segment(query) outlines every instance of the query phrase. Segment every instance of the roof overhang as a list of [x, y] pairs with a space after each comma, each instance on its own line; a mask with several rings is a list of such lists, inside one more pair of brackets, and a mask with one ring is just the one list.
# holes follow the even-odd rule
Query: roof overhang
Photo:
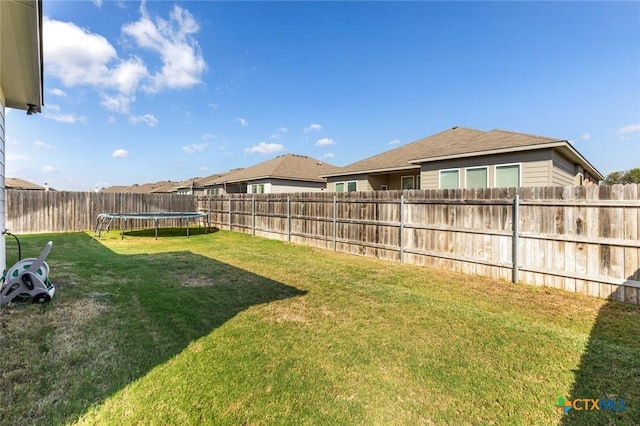
[[259, 176], [251, 177], [236, 179], [232, 179], [217, 181], [213, 184], [225, 184], [244, 183], [252, 181], [261, 180], [265, 180], [274, 179], [294, 181], [300, 182], [304, 182], [325, 183], [325, 179], [319, 178], [301, 178], [269, 175], [264, 176]]
[[581, 164], [584, 169], [600, 180], [604, 179], [603, 175], [577, 151], [566, 141], [558, 141], [549, 143], [515, 147], [503, 148], [499, 149], [470, 152], [445, 156], [422, 158], [409, 160], [410, 163], [415, 164], [473, 157], [501, 154], [508, 153], [531, 151], [545, 149], [558, 149], [575, 162]]
[[31, 113], [40, 112], [43, 104], [43, 51], [42, 28], [42, 5], [41, 0], [0, 0], [0, 84], [5, 97], [5, 107], [29, 111], [31, 106]]
[[355, 171], [342, 172], [338, 172], [334, 173], [321, 175], [321, 177], [327, 178], [332, 177], [349, 176], [353, 175], [366, 174], [385, 174], [410, 170], [420, 169], [419, 165], [411, 165], [396, 167], [392, 167], [376, 169], [367, 169]]

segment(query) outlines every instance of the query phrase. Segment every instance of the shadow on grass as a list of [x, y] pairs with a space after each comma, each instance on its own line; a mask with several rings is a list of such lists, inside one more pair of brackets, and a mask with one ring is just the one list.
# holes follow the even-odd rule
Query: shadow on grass
[[[255, 306], [304, 295], [303, 291], [212, 259], [186, 251], [145, 254], [119, 255], [84, 234], [62, 234], [55, 236], [54, 248], [48, 260], [52, 269], [50, 276], [58, 288], [57, 295], [45, 311], [34, 305], [10, 307], [2, 311], [3, 328], [0, 337], [3, 351], [0, 363], [0, 424], [65, 424], [73, 421], [117, 392], [182, 352], [190, 343], [209, 334], [241, 312]], [[27, 240], [25, 253], [29, 253], [42, 244], [42, 236]]]
[[[575, 376], [575, 381], [569, 396], [565, 398], [565, 404], [573, 403], [574, 407], [563, 416], [561, 425], [640, 425], [640, 306], [609, 300], [600, 310], [591, 332], [586, 349], [581, 358], [580, 364]], [[629, 279], [640, 277], [640, 270]], [[581, 401], [586, 399], [599, 401], [597, 405], [593, 402]]]
[[[172, 227], [170, 228], [158, 228], [157, 233], [157, 238], [173, 238], [180, 237], [185, 238], [189, 236], [204, 235], [202, 234], [213, 233], [220, 231], [215, 227], [206, 228], [204, 227]], [[155, 237], [156, 230], [153, 228], [145, 228], [143, 229], [124, 230], [124, 238], [131, 237]], [[122, 236], [123, 230], [112, 230], [109, 232], [117, 232], [117, 235]]]

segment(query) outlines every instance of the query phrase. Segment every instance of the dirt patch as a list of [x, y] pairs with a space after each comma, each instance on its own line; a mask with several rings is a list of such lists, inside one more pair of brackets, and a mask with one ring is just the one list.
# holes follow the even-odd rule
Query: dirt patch
[[212, 286], [216, 285], [216, 282], [209, 278], [201, 277], [191, 277], [189, 278], [185, 278], [182, 282], [182, 286], [187, 287], [195, 287]]

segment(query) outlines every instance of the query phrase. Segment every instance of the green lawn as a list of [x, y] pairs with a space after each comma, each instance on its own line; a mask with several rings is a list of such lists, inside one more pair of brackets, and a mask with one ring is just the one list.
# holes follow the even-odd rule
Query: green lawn
[[[36, 256], [47, 240], [55, 242], [48, 261], [58, 292], [46, 310], [34, 305], [8, 306], [0, 310], [0, 425], [122, 424], [322, 424], [458, 424], [636, 424], [640, 422], [640, 308], [558, 291], [364, 258], [222, 231], [183, 237], [184, 230], [162, 230], [157, 241], [151, 232], [133, 232], [121, 241], [115, 231], [98, 243], [85, 233], [21, 236], [23, 257]], [[572, 411], [565, 416], [554, 406], [560, 398], [626, 398], [626, 411]], [[15, 241], [7, 239], [8, 264], [16, 260]]]

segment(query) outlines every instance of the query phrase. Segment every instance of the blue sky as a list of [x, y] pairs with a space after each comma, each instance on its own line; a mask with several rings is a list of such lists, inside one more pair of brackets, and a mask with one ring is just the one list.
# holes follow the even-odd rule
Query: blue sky
[[341, 166], [459, 125], [482, 130], [503, 129], [568, 140], [603, 174], [640, 166], [640, 2], [223, 2], [201, 1], [44, 1], [45, 106], [42, 114], [28, 116], [21, 110], [7, 113], [6, 174], [60, 190], [91, 190], [108, 186], [193, 178], [255, 164], [284, 153], [303, 154]]

